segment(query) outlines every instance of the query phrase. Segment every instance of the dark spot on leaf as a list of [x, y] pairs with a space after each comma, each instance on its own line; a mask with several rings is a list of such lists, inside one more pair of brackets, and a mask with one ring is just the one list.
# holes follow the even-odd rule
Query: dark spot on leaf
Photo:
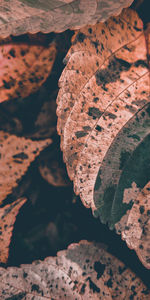
[[9, 52], [9, 53], [12, 57], [16, 57], [15, 52], [16, 51], [12, 48]]
[[140, 213], [143, 214], [145, 209], [143, 205], [142, 204], [139, 208]]
[[75, 134], [77, 138], [77, 139], [83, 137], [87, 135], [88, 133], [84, 131], [78, 131], [76, 132], [75, 133]]
[[94, 268], [97, 273], [97, 279], [99, 279], [103, 274], [105, 270], [105, 265], [100, 263], [101, 262], [97, 261], [94, 263]]
[[123, 60], [115, 57], [111, 59], [107, 68], [102, 70], [98, 70], [96, 73], [96, 82], [99, 87], [101, 85], [104, 90], [108, 90], [106, 88], [106, 84], [112, 83], [120, 79], [121, 72], [129, 70], [132, 64], [124, 60]]
[[92, 32], [92, 28], [89, 28], [88, 31], [91, 35]]
[[142, 31], [142, 29], [135, 26], [133, 28], [137, 31]]
[[26, 272], [23, 272], [23, 276], [25, 279], [28, 275]]
[[19, 153], [15, 155], [13, 155], [13, 158], [16, 159], [22, 159], [20, 160], [28, 159], [28, 155], [26, 153], [22, 152]]
[[95, 293], [100, 293], [100, 287], [99, 289], [91, 279], [92, 278], [88, 277], [87, 280], [89, 280], [89, 284], [90, 288], [93, 292], [93, 293], [97, 292]]
[[13, 87], [15, 84], [16, 80], [11, 77], [10, 76], [9, 81], [7, 81], [3, 80], [4, 88], [8, 89], [12, 89], [10, 88]]
[[94, 97], [93, 100], [93, 102], [97, 103], [99, 99], [98, 97]]
[[94, 107], [90, 107], [88, 113], [88, 115], [93, 117], [93, 119], [99, 118], [102, 114], [102, 113], [98, 108]]
[[19, 294], [15, 295], [14, 295], [10, 297], [4, 298], [7, 300], [18, 300], [25, 299], [25, 298], [27, 294], [24, 292], [20, 292]]
[[31, 292], [36, 291], [38, 293], [43, 295], [43, 291], [40, 290], [39, 285], [35, 284], [33, 284], [31, 288]]
[[98, 125], [97, 124], [96, 129], [97, 131], [101, 132], [102, 131], [102, 127]]
[[135, 67], [139, 67], [140, 66], [146, 68], [148, 68], [148, 63], [146, 61], [142, 60], [138, 60], [134, 63]]
[[90, 131], [91, 129], [91, 127], [89, 126], [83, 126], [84, 131]]
[[84, 33], [80, 32], [79, 32], [76, 37], [75, 40], [76, 43], [77, 41], [81, 43], [85, 40], [86, 36]]
[[116, 115], [112, 113], [108, 112], [105, 112], [104, 116], [107, 116], [111, 119], [116, 119]]
[[86, 284], [83, 284], [81, 288], [80, 293], [82, 296], [85, 292], [85, 290]]
[[111, 288], [112, 288], [113, 284], [111, 277], [106, 283], [107, 286]]

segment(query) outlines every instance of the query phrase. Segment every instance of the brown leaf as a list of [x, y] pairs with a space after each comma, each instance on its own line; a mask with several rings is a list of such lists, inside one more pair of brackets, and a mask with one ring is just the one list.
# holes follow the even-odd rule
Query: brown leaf
[[[15, 98], [25, 98], [30, 94], [34, 92], [40, 87], [50, 74], [56, 55], [56, 47], [55, 43], [52, 43], [47, 46], [35, 44], [31, 44], [10, 42], [5, 44], [3, 40], [0, 46], [0, 102], [1, 102]], [[31, 41], [33, 38], [31, 36]]]
[[38, 0], [34, 1], [24, 0], [1, 0], [0, 7], [0, 36], [5, 37], [9, 36], [11, 34], [16, 35], [20, 35], [27, 32], [34, 33], [41, 31], [45, 33], [52, 32], [61, 32], [71, 28], [74, 29], [80, 28], [88, 24], [94, 24], [99, 21], [104, 21], [110, 17], [110, 16], [119, 14], [124, 7], [128, 7], [134, 0], [109, 0], [105, 1], [97, 0], [61, 0], [57, 1], [49, 0]]
[[[132, 193], [130, 196], [134, 201], [132, 208], [129, 213], [126, 225], [123, 229], [122, 233], [122, 237], [126, 242], [129, 247], [129, 248], [134, 249], [139, 257], [139, 258], [146, 268], [150, 268], [150, 182], [142, 189], [141, 193], [140, 191], [139, 193], [137, 188], [137, 198], [135, 195], [134, 190], [134, 183], [133, 185], [133, 189], [131, 189], [130, 193]], [[124, 193], [124, 198], [126, 195], [126, 193]], [[117, 227], [119, 227], [119, 224], [117, 224]], [[126, 190], [127, 194], [129, 191]], [[121, 219], [120, 222], [121, 224]]]
[[37, 300], [48, 299], [67, 299], [86, 300], [107, 299], [140, 299], [144, 300], [149, 299], [149, 293], [142, 281], [135, 276], [125, 265], [106, 251], [101, 245], [90, 243], [86, 241], [82, 241], [78, 244], [71, 244], [66, 251], [59, 251], [57, 257], [49, 257], [42, 261], [33, 262], [32, 265], [23, 265], [19, 268], [7, 268], [9, 269], [0, 268], [0, 294], [4, 300], [12, 296], [16, 298], [20, 296], [21, 299], [31, 299], [34, 295]]
[[0, 205], [8, 194], [12, 193], [12, 189], [18, 185], [18, 182], [27, 170], [31, 162], [39, 155], [40, 151], [50, 144], [51, 144], [51, 140], [49, 139], [38, 141], [34, 141], [13, 135], [0, 131], [0, 171], [1, 169], [0, 178]]
[[0, 263], [6, 263], [8, 258], [9, 252], [9, 247], [12, 235], [13, 228], [16, 218], [17, 215], [20, 209], [24, 204], [27, 200], [28, 199], [22, 198], [21, 198], [12, 203], [0, 208]]
[[[74, 182], [75, 193], [80, 195], [82, 201], [86, 207], [91, 207], [95, 216], [100, 216], [102, 223], [108, 222], [111, 228], [115, 226], [133, 205], [131, 197], [126, 204], [122, 197], [125, 186], [122, 175], [126, 176], [126, 186], [130, 188], [129, 181], [129, 172], [125, 165], [129, 157], [131, 157], [135, 150], [150, 132], [149, 103], [150, 105], [149, 88], [149, 65], [147, 59], [147, 54], [149, 38], [149, 26], [145, 34], [143, 28], [143, 24], [136, 12], [130, 9], [125, 9], [119, 17], [111, 18], [104, 24], [100, 23], [94, 26], [84, 28], [76, 32], [72, 40], [72, 45], [67, 55], [66, 59], [67, 65], [60, 78], [60, 89], [57, 100], [58, 106], [57, 110], [58, 120], [58, 132], [61, 136], [61, 145], [69, 176]], [[127, 219], [125, 216], [120, 232], [125, 229]], [[140, 180], [135, 178], [139, 188], [143, 184], [140, 176]], [[137, 169], [132, 176], [136, 177]]]

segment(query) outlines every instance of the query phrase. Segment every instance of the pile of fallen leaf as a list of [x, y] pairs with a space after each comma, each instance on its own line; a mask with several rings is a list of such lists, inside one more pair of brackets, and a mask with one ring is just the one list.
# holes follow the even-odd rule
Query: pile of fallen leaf
[[[131, 8], [127, 8], [133, 1], [129, 0], [119, 1], [80, 0], [38, 1], [2, 0], [0, 6], [0, 266], [0, 299], [7, 299], [81, 299], [150, 299], [149, 289], [150, 247], [150, 85], [149, 77], [150, 41], [150, 19], [146, 12], [147, 0], [135, 0]], [[136, 254], [129, 250], [119, 236], [108, 229], [116, 229], [130, 249], [134, 249]], [[92, 209], [87, 211], [84, 206]], [[107, 246], [98, 242], [104, 242]]]

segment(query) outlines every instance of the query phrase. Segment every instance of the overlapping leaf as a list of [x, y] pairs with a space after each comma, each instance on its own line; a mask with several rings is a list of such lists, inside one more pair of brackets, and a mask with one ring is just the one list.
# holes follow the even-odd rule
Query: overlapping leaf
[[[58, 131], [61, 136], [61, 144], [69, 176], [74, 182], [75, 191], [81, 198], [86, 207], [91, 207], [95, 216], [100, 216], [102, 222], [108, 222], [112, 229], [115, 225], [118, 232], [124, 232], [129, 221], [128, 217], [129, 213], [133, 214], [137, 193], [150, 181], [148, 169], [149, 163], [149, 146], [150, 120], [149, 67], [147, 58], [149, 29], [144, 33], [142, 22], [135, 11], [126, 8], [119, 17], [111, 18], [107, 22], [84, 28], [76, 33], [72, 40], [72, 45], [66, 57], [67, 65], [60, 78], [60, 89], [57, 100], [58, 106], [57, 110], [58, 118]], [[149, 250], [148, 243], [145, 250], [145, 266], [149, 267]], [[128, 197], [124, 196], [125, 190], [133, 188], [132, 193]], [[144, 224], [140, 226], [144, 233]], [[141, 240], [141, 230], [139, 234]], [[149, 238], [149, 232], [146, 237]]]
[[0, 263], [6, 263], [8, 258], [9, 252], [9, 247], [11, 239], [13, 228], [14, 222], [15, 224], [16, 217], [21, 207], [23, 206], [27, 199], [23, 198], [21, 198], [12, 203], [0, 208]]
[[54, 43], [47, 45], [49, 46], [35, 44], [17, 43], [13, 42], [5, 43], [1, 40], [2, 44], [0, 46], [0, 102], [16, 98], [24, 98], [28, 96], [39, 88], [47, 78], [49, 75], [56, 57], [56, 46]]
[[11, 135], [0, 130], [0, 204], [2, 204], [7, 195], [11, 193], [13, 188], [17, 186], [18, 182], [27, 170], [31, 162], [39, 155], [40, 151], [50, 144], [51, 144], [51, 140], [49, 139], [37, 141], [33, 141], [29, 139], [26, 139], [22, 137], [18, 137], [14, 135]]
[[33, 262], [32, 265], [23, 265], [19, 268], [13, 268], [13, 267], [6, 269], [0, 268], [0, 297], [5, 300], [12, 296], [21, 299], [33, 299], [34, 296], [37, 300], [48, 299], [70, 299], [74, 300], [85, 299], [89, 300], [104, 299], [138, 299], [149, 300], [149, 292], [141, 281], [122, 263], [107, 252], [102, 246], [83, 241], [78, 244], [73, 244], [65, 251], [58, 252], [57, 257], [49, 257], [42, 261]]
[[59, 32], [64, 31], [69, 28], [80, 28], [88, 24], [94, 24], [99, 21], [104, 21], [112, 15], [116, 15], [120, 13], [123, 7], [129, 6], [134, 0], [109, 0], [105, 1], [97, 0], [59, 0], [55, 1], [51, 0], [38, 0], [34, 1], [30, 0], [1, 0], [0, 5], [0, 36], [5, 37], [11, 34], [18, 35], [29, 32], [31, 33], [35, 33], [40, 31], [45, 33], [52, 32]]

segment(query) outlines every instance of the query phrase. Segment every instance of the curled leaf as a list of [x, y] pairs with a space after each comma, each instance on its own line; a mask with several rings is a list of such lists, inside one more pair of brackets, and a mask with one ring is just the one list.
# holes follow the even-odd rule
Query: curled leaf
[[33, 295], [37, 299], [41, 300], [46, 298], [51, 299], [82, 300], [115, 299], [140, 299], [144, 300], [149, 299], [149, 293], [142, 281], [135, 276], [125, 265], [106, 251], [102, 246], [84, 241], [82, 241], [78, 244], [71, 244], [66, 251], [59, 251], [57, 257], [49, 257], [42, 261], [33, 262], [32, 265], [23, 265], [19, 268], [7, 268], [9, 269], [0, 268], [0, 295], [4, 300], [11, 296], [23, 299], [32, 299]]
[[36, 91], [43, 83], [49, 75], [56, 57], [56, 45], [53, 43], [48, 46], [42, 45], [33, 44], [29, 45], [24, 43], [16, 43], [12, 41], [8, 43], [2, 43], [0, 46], [0, 102], [1, 102], [15, 98], [25, 98], [30, 94]]
[[[125, 9], [120, 16], [114, 18], [110, 18], [107, 22], [84, 28], [76, 32], [72, 40], [72, 45], [66, 57], [67, 65], [60, 78], [60, 89], [57, 100], [58, 128], [58, 132], [61, 136], [61, 145], [69, 176], [74, 182], [75, 193], [80, 195], [82, 201], [86, 207], [91, 207], [95, 216], [100, 216], [101, 221], [104, 223], [108, 222], [110, 228], [116, 228], [119, 233], [125, 230], [128, 221], [128, 215], [134, 203], [133, 193], [124, 198], [125, 189], [132, 188], [133, 182], [135, 187], [134, 196], [136, 196], [139, 189], [143, 188], [150, 179], [150, 175], [148, 170], [149, 160], [149, 147], [150, 121], [149, 70], [149, 62], [147, 58], [149, 51], [149, 25], [145, 33], [143, 29], [143, 24], [136, 12], [130, 9]], [[149, 258], [145, 262], [145, 266], [149, 267]]]
[[71, 28], [72, 29], [80, 28], [88, 24], [94, 24], [99, 21], [104, 21], [110, 17], [110, 16], [119, 14], [124, 7], [128, 7], [134, 0], [109, 0], [105, 1], [97, 0], [60, 0], [56, 1], [50, 0], [38, 0], [34, 1], [24, 0], [1, 0], [0, 7], [0, 36], [5, 37], [9, 36], [11, 34], [16, 35], [20, 35], [27, 32], [34, 33], [41, 31], [45, 33], [52, 32], [61, 32]]
[[13, 228], [16, 218], [17, 215], [20, 209], [24, 204], [27, 200], [28, 199], [22, 198], [21, 198], [12, 203], [0, 208], [0, 263], [6, 263], [8, 258], [9, 252], [9, 246], [11, 239]]

